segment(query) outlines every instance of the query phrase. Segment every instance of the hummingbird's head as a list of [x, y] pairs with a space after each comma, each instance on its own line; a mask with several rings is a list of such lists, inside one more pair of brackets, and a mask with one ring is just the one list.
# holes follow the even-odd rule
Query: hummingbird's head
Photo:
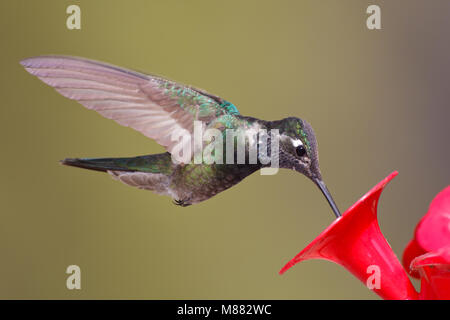
[[336, 216], [340, 216], [339, 211], [326, 186], [322, 179], [319, 164], [318, 150], [316, 138], [313, 130], [310, 124], [304, 120], [294, 117], [290, 117], [279, 121], [274, 122], [274, 127], [279, 129], [279, 164], [280, 168], [286, 168], [294, 170], [301, 173], [309, 178], [318, 186], [329, 202]]
[[279, 143], [279, 164], [281, 168], [285, 168], [292, 169], [301, 173], [313, 180], [317, 179], [321, 180], [322, 178], [319, 166], [317, 144], [314, 132], [309, 123], [299, 118], [290, 117], [280, 121], [280, 125], [278, 127], [280, 136]]

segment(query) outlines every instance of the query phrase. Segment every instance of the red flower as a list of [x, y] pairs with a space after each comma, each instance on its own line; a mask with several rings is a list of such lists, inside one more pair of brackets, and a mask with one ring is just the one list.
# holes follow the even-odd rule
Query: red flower
[[433, 200], [426, 215], [421, 220], [417, 226], [413, 238], [405, 249], [403, 257], [403, 264], [413, 277], [421, 278], [421, 286], [420, 299], [450, 299], [450, 187], [447, 187], [438, 194]]
[[419, 278], [419, 274], [417, 270], [411, 270], [411, 261], [415, 258], [423, 254], [436, 251], [446, 246], [450, 245], [450, 186], [443, 190], [435, 197], [430, 206], [428, 212], [422, 219], [417, 226], [415, 232], [414, 237], [407, 246], [404, 252], [403, 259], [403, 264], [406, 270], [408, 270], [413, 277]]
[[377, 219], [377, 206], [380, 195], [387, 183], [396, 176], [398, 172], [394, 172], [378, 184], [351, 207], [339, 218], [335, 221], [301, 252], [280, 270], [281, 275], [296, 263], [310, 259], [325, 259], [341, 265], [349, 271], [376, 293], [384, 299], [417, 299], [418, 296], [407, 275], [388, 243], [381, 233]]
[[421, 277], [421, 286], [420, 299], [428, 300], [433, 299], [441, 299], [450, 300], [450, 246], [446, 246], [436, 251], [422, 255], [414, 259], [411, 264], [412, 269], [417, 270]]
[[377, 219], [377, 206], [380, 195], [387, 183], [396, 176], [398, 172], [394, 172], [378, 184], [337, 219], [303, 250], [280, 270], [280, 275], [299, 262], [310, 259], [323, 259], [331, 261], [343, 266], [376, 293], [384, 299], [450, 299], [450, 186], [440, 192], [432, 202], [428, 212], [416, 227], [414, 239], [410, 241], [403, 255], [403, 264], [411, 275], [421, 279], [421, 290], [420, 295], [416, 292], [403, 268], [380, 230]]

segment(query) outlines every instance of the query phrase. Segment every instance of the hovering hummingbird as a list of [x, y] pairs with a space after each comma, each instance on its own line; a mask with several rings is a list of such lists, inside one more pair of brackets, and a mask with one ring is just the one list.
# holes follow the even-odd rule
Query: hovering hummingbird
[[195, 121], [201, 121], [206, 129], [213, 128], [223, 132], [227, 129], [253, 130], [254, 128], [271, 130], [278, 129], [279, 147], [277, 157], [280, 168], [292, 169], [305, 175], [318, 186], [328, 201], [335, 215], [339, 217], [340, 213], [324, 182], [319, 168], [317, 142], [312, 128], [308, 122], [299, 118], [291, 117], [275, 121], [267, 121], [241, 115], [233, 104], [203, 90], [181, 84], [162, 78], [87, 59], [67, 56], [37, 56], [20, 61], [26, 70], [57, 90], [62, 95], [79, 103], [124, 126], [130, 127], [155, 140], [166, 149], [165, 153], [125, 158], [70, 158], [63, 160], [61, 164], [110, 173], [114, 178], [126, 184], [172, 197], [176, 205], [186, 206], [206, 200], [238, 183], [254, 172], [267, 166], [261, 159], [260, 149], [257, 150], [257, 162], [244, 164], [194, 163], [175, 163], [171, 156], [178, 142], [171, 139], [173, 133], [187, 132], [192, 135]]

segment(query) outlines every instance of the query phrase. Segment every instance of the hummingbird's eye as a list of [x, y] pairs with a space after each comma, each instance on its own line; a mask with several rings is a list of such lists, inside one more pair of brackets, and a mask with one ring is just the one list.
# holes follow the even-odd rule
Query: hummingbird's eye
[[305, 148], [303, 145], [300, 145], [296, 147], [296, 152], [299, 157], [303, 157], [306, 153], [306, 149]]

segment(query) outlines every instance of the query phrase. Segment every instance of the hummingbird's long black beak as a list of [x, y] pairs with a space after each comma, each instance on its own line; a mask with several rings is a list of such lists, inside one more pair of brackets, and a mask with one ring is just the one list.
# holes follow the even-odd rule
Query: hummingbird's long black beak
[[337, 219], [338, 218], [341, 216], [341, 215], [339, 210], [324, 182], [322, 180], [318, 179], [313, 179], [313, 180], [322, 192], [326, 198], [330, 205]]

